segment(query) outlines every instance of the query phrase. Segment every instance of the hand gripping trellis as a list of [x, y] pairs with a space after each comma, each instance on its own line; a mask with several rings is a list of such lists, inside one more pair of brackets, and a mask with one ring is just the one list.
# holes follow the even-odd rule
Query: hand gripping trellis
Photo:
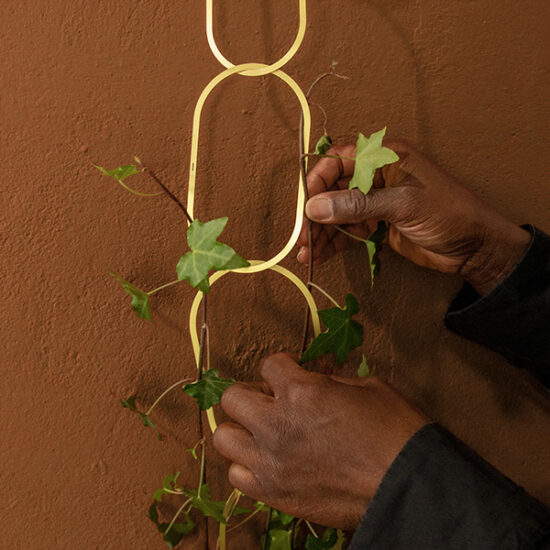
[[[216, 44], [213, 32], [213, 0], [206, 0], [206, 28], [208, 44], [215, 57], [226, 68], [208, 83], [200, 95], [195, 108], [193, 120], [191, 152], [188, 187], [187, 210], [191, 218], [194, 219], [194, 211], [199, 137], [201, 114], [206, 100], [213, 89], [225, 79], [235, 74], [246, 76], [261, 76], [271, 74], [275, 75], [287, 84], [295, 94], [300, 104], [303, 118], [303, 131], [300, 137], [303, 141], [303, 150], [308, 152], [311, 127], [311, 117], [307, 98], [296, 82], [288, 75], [280, 69], [293, 57], [298, 50], [305, 34], [306, 22], [306, 0], [299, 0], [299, 28], [294, 42], [286, 54], [270, 66], [262, 63], [247, 63], [235, 65], [225, 58]], [[282, 250], [268, 260], [249, 260], [250, 266], [231, 271], [242, 274], [250, 274], [270, 269], [286, 277], [301, 291], [305, 298], [311, 313], [312, 323], [315, 336], [320, 333], [319, 318], [314, 298], [306, 286], [297, 276], [287, 269], [277, 265], [286, 257], [296, 244], [304, 220], [305, 184], [301, 170], [299, 176], [295, 224], [291, 236]], [[200, 368], [200, 346], [197, 325], [197, 317], [199, 306], [203, 298], [203, 292], [198, 292], [191, 306], [189, 322], [191, 340], [197, 368]], [[213, 409], [211, 408], [206, 411], [210, 427], [213, 433], [217, 426]], [[211, 285], [230, 271], [225, 271], [216, 271], [209, 279]]]

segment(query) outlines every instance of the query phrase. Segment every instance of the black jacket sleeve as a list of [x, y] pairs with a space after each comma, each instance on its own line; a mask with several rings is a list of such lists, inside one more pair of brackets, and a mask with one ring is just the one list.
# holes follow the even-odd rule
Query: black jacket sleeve
[[499, 472], [438, 424], [428, 424], [416, 433], [408, 442], [394, 461], [381, 483], [352, 539], [350, 550], [540, 550], [550, 548], [550, 515], [544, 506]]
[[502, 283], [486, 296], [482, 298], [468, 283], [464, 286], [449, 308], [445, 320], [448, 327], [455, 332], [494, 350], [502, 354], [511, 362], [529, 371], [535, 376], [548, 388], [550, 387], [550, 237], [532, 226], [524, 226], [531, 234], [531, 241], [523, 257], [516, 267]]
[[[411, 438], [394, 461], [382, 481], [351, 541], [350, 550], [459, 550], [483, 550], [550, 549], [550, 514], [546, 507], [530, 496], [521, 488], [494, 468], [442, 427], [434, 423], [424, 427]], [[550, 237], [531, 226], [526, 226], [532, 237], [525, 255], [506, 279], [487, 296], [482, 297], [467, 283], [451, 305], [445, 320], [450, 329], [501, 353], [517, 365], [528, 370], [544, 384], [550, 388]]]

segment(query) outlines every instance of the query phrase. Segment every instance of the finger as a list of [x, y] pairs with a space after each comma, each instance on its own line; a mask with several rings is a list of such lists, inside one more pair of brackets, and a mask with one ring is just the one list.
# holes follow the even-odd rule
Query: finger
[[[332, 238], [325, 241], [321, 247], [316, 241], [313, 251], [314, 264], [317, 265], [321, 264], [340, 252], [352, 246], [354, 242], [341, 232], [335, 231]], [[308, 247], [303, 247], [300, 252], [300, 257], [304, 264], [309, 262], [310, 250]]]
[[270, 415], [273, 402], [273, 397], [261, 392], [249, 389], [244, 384], [235, 384], [226, 389], [222, 396], [221, 405], [225, 413], [253, 434], [260, 428], [264, 419]]
[[408, 191], [406, 187], [399, 188], [373, 189], [366, 195], [357, 189], [324, 193], [309, 200], [306, 205], [306, 214], [312, 221], [325, 224], [349, 224], [362, 222], [370, 219], [375, 220], [384, 220], [394, 223], [403, 219], [407, 211], [407, 199], [404, 191]]
[[275, 397], [282, 395], [286, 392], [286, 388], [294, 381], [302, 378], [309, 373], [300, 367], [296, 361], [296, 357], [286, 353], [279, 353], [271, 356], [264, 360], [260, 369], [260, 375], [265, 380], [272, 390]]
[[399, 186], [407, 177], [412, 176], [427, 186], [430, 182], [438, 180], [442, 173], [441, 169], [425, 155], [405, 140], [388, 139], [383, 141], [383, 145], [395, 151], [399, 157], [399, 161], [382, 167], [382, 174], [386, 187], [394, 187]]
[[[307, 176], [308, 192], [311, 196], [318, 193], [327, 191], [332, 189], [340, 179], [351, 177], [353, 174], [355, 164], [353, 160], [338, 158], [325, 158], [318, 161], [315, 165], [309, 172]], [[347, 157], [352, 157], [355, 153], [355, 146], [351, 145], [345, 146], [338, 146], [330, 148], [326, 154], [331, 155]]]
[[356, 377], [352, 378], [348, 377], [343, 377], [336, 375], [330, 375], [330, 378], [337, 382], [347, 385], [365, 387], [363, 386], [375, 385], [378, 379], [378, 378], [373, 376], [363, 377]]
[[238, 463], [232, 463], [228, 471], [228, 477], [230, 484], [244, 493], [251, 498], [259, 500], [263, 500], [263, 497], [260, 483], [252, 471], [248, 468]]
[[[305, 217], [301, 231], [298, 238], [297, 243], [300, 246], [308, 246], [308, 230], [310, 221]], [[316, 240], [322, 232], [327, 230], [326, 226], [321, 225], [313, 223], [312, 226], [312, 236], [313, 240]]]
[[[319, 232], [316, 238], [312, 238], [314, 254], [314, 257], [335, 237], [338, 232], [334, 227], [328, 226], [316, 226], [319, 227], [324, 227], [327, 229]], [[309, 242], [305, 246], [309, 248]]]
[[263, 393], [271, 396], [273, 395], [270, 388], [269, 388], [268, 384], [263, 381], [243, 381], [238, 383], [253, 391]]
[[232, 462], [237, 462], [248, 467], [253, 467], [258, 464], [260, 452], [253, 435], [247, 430], [238, 424], [231, 422], [225, 422], [218, 426], [213, 435], [213, 445], [217, 451]]

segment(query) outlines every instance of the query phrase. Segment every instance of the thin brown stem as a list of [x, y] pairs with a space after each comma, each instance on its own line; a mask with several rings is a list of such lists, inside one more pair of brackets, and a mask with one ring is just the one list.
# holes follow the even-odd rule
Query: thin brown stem
[[[300, 119], [299, 134], [300, 168], [306, 203], [309, 197], [307, 185], [306, 160], [307, 156], [317, 156], [312, 154], [306, 153], [304, 139], [304, 124], [303, 115], [301, 114]], [[313, 263], [313, 233], [311, 220], [307, 219], [308, 229], [308, 244], [309, 254], [307, 283], [308, 289], [313, 281], [314, 270]], [[311, 84], [305, 96], [308, 102], [311, 94], [316, 86], [324, 79], [330, 76], [334, 76], [343, 79], [349, 78], [338, 74], [334, 71], [335, 64], [332, 65], [331, 70], [318, 76]], [[309, 307], [306, 307], [300, 356], [304, 352], [307, 346], [309, 333], [310, 315]], [[325, 120], [323, 126], [326, 134], [326, 112], [321, 108], [325, 116]]]
[[143, 172], [145, 172], [159, 185], [172, 201], [174, 201], [186, 217], [189, 223], [192, 223], [193, 221], [187, 210], [181, 201], [171, 192], [154, 172], [148, 168], [144, 167], [140, 162], [140, 167]]
[[[206, 294], [203, 294], [202, 305], [202, 321], [200, 337], [198, 367], [198, 380], [202, 380], [204, 358], [205, 356], [205, 347], [207, 339], [208, 328], [207, 323], [207, 298]], [[202, 410], [198, 407], [198, 421], [199, 437], [202, 442], [201, 469], [201, 479], [199, 485], [199, 492], [202, 484], [206, 483], [206, 462], [205, 455], [206, 451], [205, 446], [203, 421], [202, 416]], [[205, 534], [205, 549], [208, 550], [209, 546], [208, 521], [207, 516], [204, 516]]]
[[264, 541], [262, 545], [262, 550], [267, 550], [269, 546], [269, 527], [271, 522], [273, 510], [274, 509], [270, 506], [269, 506], [266, 519], [265, 526], [265, 536]]
[[[300, 154], [300, 169], [301, 177], [304, 189], [306, 203], [309, 197], [307, 183], [305, 147], [304, 141], [303, 114], [300, 117], [300, 125], [299, 138], [300, 142], [299, 146]], [[308, 245], [310, 256], [309, 255], [308, 268], [307, 283], [308, 287], [313, 280], [314, 271], [313, 266], [313, 237], [312, 224], [311, 220], [307, 219], [307, 225]], [[300, 355], [303, 354], [307, 346], [309, 333], [310, 315], [309, 307], [306, 306], [303, 332], [300, 351]], [[306, 96], [308, 99], [309, 92]]]
[[302, 156], [307, 157], [312, 157], [331, 158], [347, 160], [355, 161], [356, 159], [355, 157], [351, 157], [340, 155], [332, 155], [320, 153], [306, 153]]

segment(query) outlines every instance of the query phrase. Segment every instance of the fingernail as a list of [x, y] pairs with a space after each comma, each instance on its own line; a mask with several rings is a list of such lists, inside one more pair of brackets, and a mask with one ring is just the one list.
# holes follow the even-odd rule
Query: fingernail
[[313, 198], [306, 203], [306, 209], [305, 209], [307, 217], [314, 221], [323, 221], [327, 220], [331, 218], [333, 214], [333, 205], [331, 200], [323, 198]]
[[304, 263], [305, 259], [306, 249], [306, 247], [301, 247], [297, 255], [297, 260], [302, 263]]

